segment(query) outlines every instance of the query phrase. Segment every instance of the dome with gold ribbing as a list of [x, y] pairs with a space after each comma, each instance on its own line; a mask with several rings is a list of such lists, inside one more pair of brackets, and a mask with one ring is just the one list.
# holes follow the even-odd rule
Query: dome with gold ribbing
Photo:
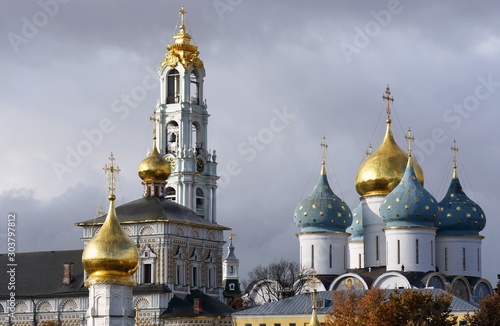
[[151, 120], [154, 120], [153, 141], [153, 148], [149, 154], [140, 164], [138, 168], [138, 173], [140, 178], [146, 183], [166, 183], [166, 179], [170, 176], [171, 170], [170, 165], [165, 159], [158, 151], [156, 145], [156, 118], [151, 118]]
[[[360, 195], [364, 197], [381, 195], [384, 196], [391, 192], [399, 183], [406, 169], [408, 159], [408, 155], [399, 147], [395, 140], [392, 132], [390, 115], [391, 111], [390, 104], [394, 100], [390, 92], [389, 86], [387, 86], [383, 99], [387, 102], [387, 126], [386, 133], [381, 145], [375, 151], [365, 158], [359, 166], [355, 182], [356, 191]], [[415, 159], [411, 158], [411, 162], [418, 180], [423, 186], [424, 178], [421, 167]]]
[[136, 246], [122, 229], [118, 221], [114, 203], [115, 197], [114, 192], [116, 175], [120, 170], [114, 163], [114, 158], [111, 153], [110, 159], [110, 163], [104, 168], [108, 176], [110, 193], [109, 198], [110, 202], [108, 214], [101, 228], [97, 234], [85, 247], [82, 256], [83, 267], [89, 276], [84, 285], [88, 287], [93, 284], [116, 284], [134, 286], [136, 283], [132, 276], [138, 267], [139, 257]]

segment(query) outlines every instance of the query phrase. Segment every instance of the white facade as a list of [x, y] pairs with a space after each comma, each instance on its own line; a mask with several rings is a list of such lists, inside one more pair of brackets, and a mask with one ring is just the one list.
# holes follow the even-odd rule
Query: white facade
[[436, 238], [436, 264], [440, 272], [446, 275], [458, 275], [476, 277], [481, 277], [482, 273], [481, 260], [481, 244], [484, 237], [479, 235], [458, 236], [448, 235], [438, 235]]
[[386, 265], [386, 252], [385, 247], [386, 241], [386, 237], [383, 229], [386, 225], [379, 216], [379, 210], [384, 197], [385, 196], [371, 196], [362, 199], [363, 220], [364, 240], [364, 267], [377, 267]]
[[134, 326], [135, 322], [135, 309], [132, 298], [132, 286], [121, 285], [117, 284], [92, 284], [89, 288], [89, 304], [86, 317], [87, 326]]
[[324, 232], [302, 232], [298, 234], [300, 245], [300, 262], [302, 267], [309, 269], [314, 269], [318, 275], [338, 275], [346, 272], [347, 268], [347, 239], [349, 235], [347, 233], [326, 231]]
[[385, 229], [387, 254], [387, 262], [386, 271], [398, 271], [427, 272], [435, 270], [435, 236], [437, 228], [433, 227], [394, 227]]
[[348, 255], [349, 253], [348, 268], [351, 269], [361, 269], [365, 267], [364, 254], [364, 241], [360, 240], [350, 240], [348, 243]]

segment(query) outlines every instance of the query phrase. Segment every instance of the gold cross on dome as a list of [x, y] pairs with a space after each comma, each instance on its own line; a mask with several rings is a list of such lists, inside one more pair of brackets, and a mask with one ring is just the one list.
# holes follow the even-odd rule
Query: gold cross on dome
[[372, 150], [373, 148], [371, 143], [370, 143], [368, 148], [366, 152], [365, 153], [366, 156], [368, 156], [372, 154]]
[[231, 233], [229, 237], [229, 240], [231, 240], [237, 235], [235, 233]]
[[326, 142], [326, 138], [327, 137], [323, 136], [323, 139], [320, 145], [322, 148], [322, 163], [324, 164], [326, 161], [326, 153], [328, 146], [328, 144]]
[[411, 133], [411, 129], [409, 127], [408, 129], [408, 133], [406, 137], [405, 135], [405, 139], [409, 140], [408, 141], [408, 156], [412, 156], [411, 151], [412, 153], [412, 141], [416, 140], [415, 139], [412, 135]]
[[150, 121], [154, 122], [153, 123], [153, 137], [156, 141], [156, 126], [158, 122], [159, 124], [159, 117], [158, 119], [157, 114], [155, 111], [151, 117], [150, 116]]
[[111, 153], [109, 159], [110, 162], [104, 166], [103, 170], [105, 171], [107, 180], [108, 182], [108, 188], [110, 192], [109, 197], [110, 200], [114, 200], [115, 198], [114, 192], [116, 187], [116, 180], [120, 171], [121, 171], [118, 166], [114, 164], [115, 159], [113, 155], [113, 153]]
[[181, 26], [184, 26], [185, 15], [188, 13], [184, 10], [184, 6], [182, 6], [180, 10], [179, 11], [179, 12], [181, 16]]
[[390, 103], [394, 102], [394, 98], [391, 95], [390, 88], [388, 84], [387, 84], [385, 92], [385, 95], [382, 96], [383, 100], [387, 102], [386, 112], [388, 116], [388, 119], [390, 119], [391, 110], [390, 105]]

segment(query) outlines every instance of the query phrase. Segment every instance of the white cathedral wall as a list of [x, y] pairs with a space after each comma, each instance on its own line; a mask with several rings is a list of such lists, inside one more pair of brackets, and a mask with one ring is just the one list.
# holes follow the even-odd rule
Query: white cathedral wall
[[89, 287], [89, 305], [86, 316], [87, 326], [133, 326], [134, 324], [135, 308], [133, 304], [132, 287], [123, 285], [113, 284], [94, 284]]
[[349, 255], [348, 256], [348, 268], [351, 269], [359, 269], [364, 268], [364, 242], [362, 241], [349, 241], [348, 246]]
[[387, 271], [400, 271], [404, 265], [404, 272], [424, 272], [435, 271], [435, 238], [436, 228], [432, 227], [395, 227], [385, 229], [387, 245]]
[[436, 263], [439, 269], [439, 271], [445, 275], [459, 275], [475, 277], [482, 277], [481, 246], [483, 237], [479, 235], [470, 235], [472, 236], [458, 235], [454, 236], [450, 235], [441, 235], [436, 237]]
[[383, 196], [372, 196], [362, 199], [363, 220], [364, 240], [364, 265], [367, 267], [377, 267], [386, 265], [386, 250], [385, 245], [386, 241], [383, 229], [386, 225], [379, 216], [379, 210], [382, 202], [385, 197]]
[[311, 268], [315, 270], [318, 275], [339, 275], [346, 272], [347, 266], [347, 242], [348, 234], [340, 232], [312, 232], [310, 233], [300, 233], [299, 236], [301, 255], [301, 266], [304, 268]]

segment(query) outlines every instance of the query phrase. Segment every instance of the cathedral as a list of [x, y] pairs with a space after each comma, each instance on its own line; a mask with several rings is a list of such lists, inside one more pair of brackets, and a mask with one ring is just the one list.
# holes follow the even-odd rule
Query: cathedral
[[[324, 155], [319, 179], [312, 192], [297, 205], [293, 220], [300, 230], [297, 234], [300, 242], [300, 262], [303, 267], [314, 270], [322, 281], [322, 286], [318, 290], [336, 290], [349, 289], [364, 290], [374, 287], [391, 289], [400, 288], [435, 288], [444, 290], [462, 299], [476, 303], [485, 296], [494, 292], [490, 282], [482, 277], [481, 248], [483, 236], [479, 234], [485, 226], [486, 220], [483, 210], [465, 194], [460, 183], [456, 162], [458, 149], [454, 142], [452, 149], [454, 154], [453, 174], [447, 194], [439, 201], [424, 188], [424, 173], [412, 153], [411, 145], [413, 138], [409, 129], [406, 138], [408, 142], [408, 153], [401, 149], [394, 138], [391, 127], [391, 103], [393, 99], [388, 86], [383, 98], [387, 103], [386, 132], [381, 144], [375, 151], [369, 152], [359, 166], [355, 182], [356, 190], [360, 196], [360, 202], [352, 211], [343, 200], [334, 194], [328, 182]], [[328, 145], [322, 142], [324, 152]]]

